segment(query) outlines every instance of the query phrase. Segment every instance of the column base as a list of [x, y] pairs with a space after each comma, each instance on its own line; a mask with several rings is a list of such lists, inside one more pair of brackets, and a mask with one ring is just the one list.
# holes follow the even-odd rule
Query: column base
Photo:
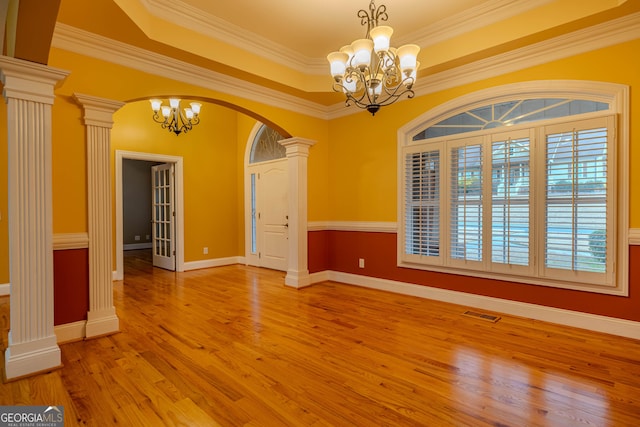
[[[15, 380], [20, 378], [54, 370], [62, 367], [60, 349], [57, 344], [57, 340], [55, 334], [51, 336], [30, 342], [13, 345], [9, 345], [5, 352], [5, 365], [4, 380]], [[11, 342], [11, 336], [8, 341]]]
[[285, 285], [288, 286], [300, 289], [311, 285], [311, 277], [308, 270], [302, 271], [288, 270], [285, 279]]
[[119, 332], [119, 319], [116, 314], [114, 306], [110, 309], [97, 311], [89, 311], [87, 314], [87, 318], [85, 334], [85, 338], [92, 338], [111, 334]]

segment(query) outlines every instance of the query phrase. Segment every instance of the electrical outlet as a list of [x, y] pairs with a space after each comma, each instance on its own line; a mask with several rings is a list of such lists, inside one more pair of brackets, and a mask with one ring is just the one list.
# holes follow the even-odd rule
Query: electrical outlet
[[135, 237], [134, 235], [134, 240], [136, 241], [140, 241], [140, 237], [141, 236], [137, 235]]
[[365, 260], [363, 258], [359, 258], [359, 268], [365, 268]]
[[203, 254], [206, 254], [204, 255], [208, 254], [208, 247], [204, 247], [203, 250]]

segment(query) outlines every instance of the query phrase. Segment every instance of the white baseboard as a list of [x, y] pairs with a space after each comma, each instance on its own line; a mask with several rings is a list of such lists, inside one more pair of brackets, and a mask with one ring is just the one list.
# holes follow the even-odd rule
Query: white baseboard
[[184, 271], [200, 269], [217, 267], [236, 264], [245, 264], [245, 257], [241, 256], [221, 258], [205, 260], [186, 262], [184, 264]]
[[8, 283], [6, 284], [0, 284], [0, 296], [3, 296], [10, 295], [10, 284]]
[[44, 372], [61, 367], [61, 353], [56, 341], [56, 335], [52, 335], [42, 338], [24, 343], [9, 346], [5, 351], [5, 375], [8, 380], [19, 378], [39, 372]]
[[313, 283], [329, 280], [348, 284], [440, 301], [477, 308], [538, 320], [636, 339], [640, 340], [640, 322], [633, 321], [586, 313], [508, 300], [425, 286], [334, 271], [327, 271], [311, 274]]
[[54, 328], [54, 332], [57, 338], [58, 344], [62, 344], [68, 342], [83, 340], [86, 335], [86, 320], [79, 321], [55, 326]]
[[89, 310], [87, 313], [87, 321], [85, 327], [85, 334], [87, 338], [98, 337], [119, 332], [119, 319], [116, 313], [115, 307], [109, 307], [98, 310]]
[[154, 246], [152, 242], [144, 242], [142, 243], [124, 244], [123, 246], [123, 250], [125, 251], [129, 250], [146, 249], [150, 249]]

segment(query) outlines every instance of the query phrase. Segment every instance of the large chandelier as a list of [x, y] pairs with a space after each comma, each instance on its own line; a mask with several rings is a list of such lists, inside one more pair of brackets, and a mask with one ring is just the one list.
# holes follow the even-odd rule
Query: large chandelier
[[415, 95], [412, 88], [416, 80], [416, 75], [419, 64], [417, 57], [420, 47], [414, 44], [409, 44], [396, 48], [390, 47], [390, 40], [393, 30], [390, 26], [378, 26], [379, 21], [388, 21], [385, 4], [377, 8], [372, 0], [369, 6], [369, 11], [360, 10], [357, 15], [361, 20], [362, 26], [367, 25], [366, 38], [356, 40], [349, 45], [343, 47], [337, 52], [330, 53], [327, 58], [331, 66], [331, 74], [335, 81], [333, 87], [336, 92], [343, 92], [346, 96], [346, 106], [353, 104], [368, 111], [373, 115], [383, 106], [391, 104], [406, 94], [409, 99]]
[[177, 98], [169, 98], [169, 105], [164, 105], [161, 99], [150, 99], [153, 112], [153, 120], [161, 125], [162, 129], [167, 129], [177, 135], [183, 132], [187, 132], [200, 122], [199, 116], [201, 104], [196, 102], [190, 102], [190, 108], [179, 109], [181, 100]]

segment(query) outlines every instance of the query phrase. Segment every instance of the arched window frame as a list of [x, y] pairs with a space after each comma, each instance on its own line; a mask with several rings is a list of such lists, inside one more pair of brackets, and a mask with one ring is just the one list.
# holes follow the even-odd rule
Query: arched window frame
[[[398, 130], [398, 265], [403, 267], [459, 274], [525, 283], [619, 295], [628, 295], [629, 171], [629, 86], [601, 82], [554, 80], [525, 82], [486, 89], [463, 96], [436, 107], [408, 123]], [[413, 141], [414, 136], [425, 129], [448, 118], [469, 110], [496, 103], [522, 99], [538, 99], [541, 98], [562, 98], [591, 100], [609, 104], [609, 111], [566, 117], [567, 121], [610, 115], [614, 117], [615, 141], [614, 177], [617, 186], [613, 206], [613, 216], [615, 223], [615, 230], [613, 234], [613, 260], [615, 278], [610, 286], [597, 286], [564, 280], [547, 280], [542, 276], [512, 275], [484, 269], [480, 266], [473, 267], [456, 265], [449, 262], [424, 262], [408, 261], [404, 253], [407, 233], [404, 215], [405, 199], [405, 157], [407, 153], [420, 151], [421, 147], [431, 147], [440, 151], [446, 139], [468, 138], [506, 131], [511, 128], [501, 128], [423, 140]], [[534, 121], [533, 128], [545, 123], [556, 123], [558, 119]], [[513, 126], [521, 130], [527, 126]]]

